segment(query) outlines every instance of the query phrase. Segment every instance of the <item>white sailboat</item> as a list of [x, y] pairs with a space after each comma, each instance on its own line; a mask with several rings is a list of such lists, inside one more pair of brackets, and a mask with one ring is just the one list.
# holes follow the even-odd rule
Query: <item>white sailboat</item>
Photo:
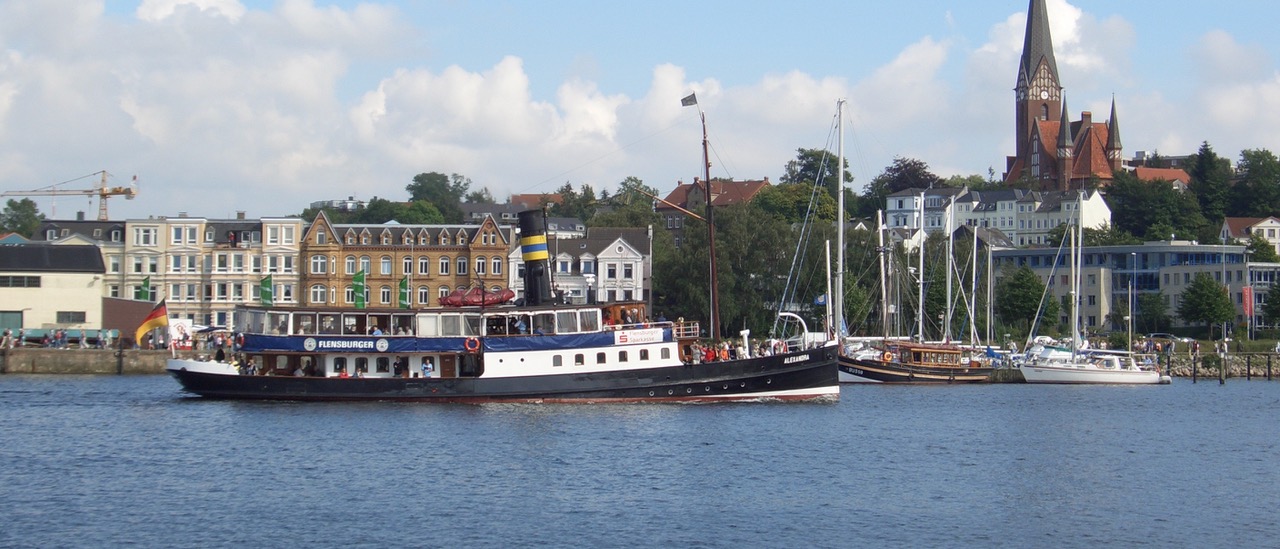
[[1076, 203], [1075, 222], [1068, 228], [1071, 241], [1071, 289], [1073, 314], [1071, 346], [1067, 348], [1039, 345], [1031, 348], [1016, 362], [1027, 383], [1088, 384], [1162, 384], [1170, 382], [1170, 376], [1160, 373], [1157, 363], [1139, 364], [1130, 351], [1109, 351], [1088, 349], [1086, 343], [1080, 335], [1079, 327], [1081, 299], [1080, 295], [1082, 232], [1082, 201], [1078, 195]]

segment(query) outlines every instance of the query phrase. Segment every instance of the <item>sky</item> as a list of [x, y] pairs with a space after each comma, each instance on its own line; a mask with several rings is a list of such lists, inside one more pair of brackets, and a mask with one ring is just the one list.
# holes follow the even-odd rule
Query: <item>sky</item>
[[[1006, 156], [1014, 152], [1014, 84], [1025, 28], [1027, 1], [949, 0], [737, 2], [723, 0], [618, 2], [575, 0], [513, 1], [0, 0], [0, 191], [95, 188], [99, 169], [109, 172], [111, 185], [127, 185], [137, 176], [138, 196], [108, 201], [113, 220], [185, 213], [211, 218], [284, 216], [299, 213], [313, 201], [345, 198], [406, 200], [413, 175], [430, 172], [463, 175], [502, 202], [512, 193], [553, 192], [566, 183], [612, 191], [629, 176], [664, 193], [702, 174], [702, 112], [709, 136], [713, 177], [779, 180], [798, 148], [837, 150], [836, 103], [844, 99], [844, 150], [856, 192], [899, 157], [922, 160], [939, 176], [1002, 174]], [[1219, 0], [1211, 4], [1148, 0], [1047, 0], [1057, 63], [1073, 121], [1085, 110], [1105, 120], [1114, 96], [1126, 158], [1144, 150], [1169, 155], [1194, 154], [1203, 141], [1233, 161], [1245, 149], [1280, 150], [1280, 39], [1272, 27], [1280, 8], [1262, 0]], [[70, 219], [80, 210], [96, 216], [97, 202], [84, 196], [33, 197], [48, 218]], [[681, 107], [681, 98], [696, 92], [698, 107]]]

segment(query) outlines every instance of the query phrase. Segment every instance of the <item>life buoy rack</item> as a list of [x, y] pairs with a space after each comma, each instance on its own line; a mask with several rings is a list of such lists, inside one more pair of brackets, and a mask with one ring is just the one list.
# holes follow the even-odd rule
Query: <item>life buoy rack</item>
[[885, 362], [891, 362], [893, 357], [892, 353], [891, 353], [887, 351], [882, 354], [882, 361]]
[[470, 337], [465, 340], [464, 346], [468, 352], [477, 352], [480, 348], [480, 341], [475, 337]]

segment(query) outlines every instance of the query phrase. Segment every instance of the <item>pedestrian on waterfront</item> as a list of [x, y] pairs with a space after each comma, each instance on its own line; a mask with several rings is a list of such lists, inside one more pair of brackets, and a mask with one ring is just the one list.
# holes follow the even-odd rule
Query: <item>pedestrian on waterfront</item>
[[7, 349], [12, 349], [12, 334], [11, 329], [7, 328], [3, 331], [3, 336], [0, 340], [0, 347]]

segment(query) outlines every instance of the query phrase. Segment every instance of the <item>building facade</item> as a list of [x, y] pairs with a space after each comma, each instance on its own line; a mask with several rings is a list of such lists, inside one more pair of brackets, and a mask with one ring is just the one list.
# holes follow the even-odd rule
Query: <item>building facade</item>
[[[548, 243], [551, 260], [553, 289], [571, 303], [580, 304], [590, 302], [605, 303], [617, 301], [648, 301], [651, 295], [652, 267], [651, 228], [607, 228], [591, 227], [582, 238], [557, 239]], [[524, 265], [519, 247], [515, 245], [508, 253], [510, 279], [509, 284], [519, 297], [523, 296], [522, 278]]]
[[103, 307], [103, 276], [105, 271], [99, 249], [92, 245], [66, 245], [32, 244], [28, 245], [0, 247], [0, 328], [7, 328], [16, 333], [18, 329], [72, 329], [95, 330], [102, 327]]
[[[1132, 278], [1136, 314], [1141, 314], [1137, 296], [1160, 293], [1166, 301], [1175, 327], [1192, 326], [1176, 316], [1184, 291], [1198, 274], [1205, 274], [1227, 287], [1237, 310], [1237, 322], [1244, 323], [1246, 294], [1266, 293], [1244, 289], [1255, 285], [1268, 286], [1275, 275], [1259, 274], [1276, 271], [1265, 264], [1248, 265], [1244, 245], [1206, 245], [1185, 241], [1161, 241], [1137, 245], [1086, 247], [1081, 251], [1081, 326], [1092, 333], [1124, 329], [1113, 312], [1122, 311], [1129, 295], [1129, 282]], [[1059, 256], [1059, 248], [1022, 248], [993, 251], [997, 283], [1012, 270], [1026, 265], [1048, 286], [1051, 297], [1069, 304], [1071, 288], [1069, 252], [1064, 249]], [[1061, 306], [1058, 319], [1051, 319], [1057, 324], [1070, 326], [1069, 309]], [[1252, 311], [1257, 311], [1258, 296], [1254, 294]]]
[[305, 306], [356, 307], [355, 274], [365, 272], [365, 304], [371, 308], [394, 308], [400, 305], [400, 284], [403, 279], [409, 290], [409, 307], [437, 306], [440, 299], [455, 291], [479, 287], [492, 291], [507, 287], [507, 254], [512, 245], [511, 235], [488, 216], [479, 224], [444, 225], [356, 224], [334, 224], [321, 212], [303, 234], [299, 258], [303, 274], [300, 284], [299, 302]]

